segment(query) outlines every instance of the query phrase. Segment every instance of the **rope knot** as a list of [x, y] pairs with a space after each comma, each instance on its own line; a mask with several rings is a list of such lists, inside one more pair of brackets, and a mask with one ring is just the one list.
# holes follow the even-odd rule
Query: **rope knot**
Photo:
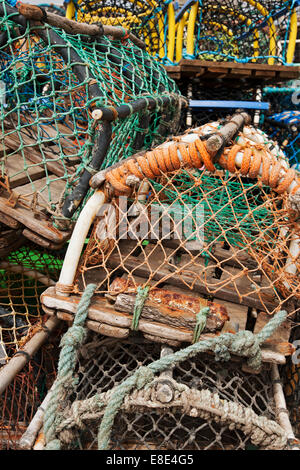
[[145, 385], [152, 381], [154, 377], [154, 375], [153, 371], [146, 366], [143, 366], [139, 368], [136, 373], [136, 387], [138, 390], [142, 389]]
[[245, 330], [241, 331], [235, 335], [234, 334], [231, 346], [231, 352], [240, 356], [248, 357], [248, 365], [257, 370], [261, 365], [261, 352], [259, 339], [250, 331]]
[[226, 344], [217, 344], [214, 349], [215, 355], [215, 360], [218, 361], [223, 361], [225, 362], [230, 360], [230, 353]]
[[220, 339], [219, 343], [216, 344], [214, 348], [215, 356], [215, 361], [226, 361], [230, 360], [230, 355], [235, 354], [239, 356], [246, 357], [248, 358], [248, 365], [255, 369], [259, 369], [261, 365], [261, 354], [260, 343], [259, 338], [250, 331], [245, 330], [237, 333], [238, 334], [225, 333]]

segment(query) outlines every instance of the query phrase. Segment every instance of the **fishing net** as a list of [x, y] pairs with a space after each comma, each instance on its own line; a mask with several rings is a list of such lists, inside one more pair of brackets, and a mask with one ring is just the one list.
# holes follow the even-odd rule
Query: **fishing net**
[[53, 255], [39, 250], [33, 246], [27, 246], [10, 253], [8, 257], [0, 261], [0, 310], [1, 344], [2, 349], [0, 361], [2, 365], [8, 362], [11, 357], [38, 331], [40, 330], [45, 319], [40, 303], [40, 295], [46, 288], [54, 284], [58, 278], [62, 263], [62, 258]]
[[[134, 391], [127, 396], [115, 417], [108, 446], [113, 450], [237, 450], [284, 449], [290, 447], [286, 431], [279, 425], [277, 416], [278, 406], [273, 387], [274, 375], [270, 367], [265, 367], [256, 375], [242, 372], [240, 362], [217, 363], [211, 355], [198, 354], [195, 358], [183, 361], [157, 376], [147, 387]], [[172, 350], [153, 343], [136, 336], [128, 340], [119, 340], [103, 337], [90, 332], [85, 343], [79, 348], [72, 377], [76, 379], [76, 386], [65, 395], [64, 404], [59, 403], [57, 411], [60, 417], [56, 430], [56, 436], [60, 441], [61, 449], [93, 450], [98, 448], [99, 426], [103, 418], [103, 408], [108, 402], [117, 386], [123, 383], [138, 370], [161, 358], [166, 353], [171, 354]], [[47, 420], [45, 415], [44, 430], [46, 434]]]
[[289, 64], [293, 62], [295, 47], [295, 41], [297, 37], [297, 16], [296, 7], [299, 2], [279, 0], [268, 0], [261, 2], [254, 0], [239, 1], [231, 0], [226, 0], [222, 2], [212, 1], [195, 2], [190, 9], [186, 20], [182, 17], [187, 29], [187, 43], [183, 53], [183, 57], [190, 58], [199, 58], [203, 60], [248, 62], [267, 63], [271, 65], [276, 63]]
[[95, 23], [100, 22], [108, 25], [121, 26], [127, 30], [128, 29], [144, 41], [148, 52], [152, 55], [156, 54], [160, 57], [164, 56], [168, 41], [165, 41], [165, 34], [168, 23], [167, 12], [170, 7], [174, 13], [174, 8], [172, 2], [168, 2], [151, 0], [144, 1], [134, 0], [111, 0], [109, 3], [103, 0], [82, 0], [75, 4], [76, 10], [73, 14], [79, 22]]
[[[299, 184], [295, 171], [290, 170], [280, 149], [262, 133], [247, 125], [227, 147], [215, 168], [205, 149], [208, 142], [220, 136], [222, 126], [217, 122], [190, 131], [146, 154], [104, 173], [104, 189], [94, 194], [102, 198], [88, 243], [79, 261], [81, 248], [78, 243], [80, 219], [77, 224], [76, 239], [71, 240], [58, 283], [43, 293], [42, 302], [46, 311], [71, 322], [80, 295], [91, 282], [96, 284], [95, 303], [88, 318], [88, 327], [104, 335], [126, 338], [132, 330], [141, 330], [146, 338], [178, 346], [182, 342], [193, 343], [198, 336], [196, 316], [205, 306], [209, 311], [203, 333], [217, 335], [222, 331], [248, 330], [257, 332], [276, 311], [288, 310], [289, 318], [273, 337], [264, 344], [266, 357], [271, 354], [281, 363], [285, 363], [285, 357], [294, 351], [289, 339], [294, 314], [299, 310], [299, 285], [298, 280], [299, 258], [299, 227], [296, 221], [297, 210], [292, 208], [287, 189], [296, 190]], [[91, 185], [100, 183], [97, 174]], [[88, 221], [84, 217], [81, 223], [86, 226]], [[108, 203], [103, 204], [105, 195]]]
[[300, 436], [300, 371], [299, 350], [300, 338], [299, 315], [297, 317], [298, 322], [296, 327], [292, 329], [291, 340], [295, 346], [296, 350], [295, 354], [290, 358], [288, 358], [287, 364], [282, 367], [282, 373], [285, 394], [291, 422], [293, 426], [295, 434], [298, 439]]
[[65, 16], [65, 11], [64, 4], [60, 6], [52, 3], [42, 3], [38, 5], [38, 6], [45, 9], [47, 12], [51, 12], [57, 14], [61, 16]]
[[56, 377], [58, 354], [58, 346], [62, 331], [60, 330], [55, 337], [51, 337], [47, 344], [43, 345], [35, 355], [15, 377], [5, 390], [1, 394], [0, 402], [1, 406], [0, 423], [0, 450], [13, 450], [18, 449], [18, 442], [24, 432], [41, 404]]
[[299, 95], [300, 88], [295, 87], [292, 82], [290, 86], [280, 87], [266, 87], [263, 91], [264, 99], [267, 99], [270, 103], [270, 111], [264, 117], [264, 127], [272, 139], [277, 141], [280, 144], [288, 158], [291, 166], [299, 171], [300, 146], [299, 133], [300, 118]]
[[[129, 39], [114, 40], [102, 35], [100, 25], [96, 39], [86, 35], [72, 34], [42, 23], [34, 24], [18, 13], [18, 11], [1, 0], [0, 6], [1, 56], [1, 184], [0, 210], [10, 221], [17, 220], [20, 225], [25, 226], [25, 236], [48, 248], [60, 248], [68, 235], [71, 221], [77, 218], [78, 208], [89, 190], [89, 179], [94, 172], [151, 145], [170, 132], [170, 127], [176, 126], [176, 116], [179, 110], [179, 97], [176, 86], [167, 76], [163, 69]], [[96, 111], [96, 118], [91, 117]]]
[[47, 287], [53, 285], [58, 278], [62, 262], [62, 257], [41, 251], [34, 246], [28, 245], [12, 252], [4, 259], [0, 260], [0, 355], [1, 387], [0, 442], [0, 449], [4, 450], [17, 448], [17, 443], [30, 422], [55, 378], [56, 374], [58, 351], [58, 343], [63, 328], [58, 328], [56, 334], [49, 337], [48, 342], [35, 352], [20, 372], [16, 371], [15, 375], [7, 386], [3, 387], [3, 380], [8, 372], [5, 366], [10, 363], [11, 359], [17, 357], [32, 338], [43, 330], [47, 317], [41, 308], [40, 295]]

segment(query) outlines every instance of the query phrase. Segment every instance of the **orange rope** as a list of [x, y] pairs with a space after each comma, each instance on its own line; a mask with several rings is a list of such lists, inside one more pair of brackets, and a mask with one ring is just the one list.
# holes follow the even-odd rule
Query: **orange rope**
[[[129, 175], [134, 175], [140, 179], [148, 178], [152, 179], [166, 173], [175, 171], [183, 167], [200, 168], [204, 165], [207, 170], [211, 172], [216, 171], [211, 157], [206, 148], [205, 142], [197, 138], [194, 142], [187, 144], [177, 141], [166, 147], [153, 150], [148, 152], [142, 156], [133, 157], [125, 161], [122, 165], [107, 172], [106, 178], [113, 188], [120, 193], [130, 193], [132, 188], [125, 183]], [[235, 160], [238, 152], [243, 151], [243, 154], [240, 171], [242, 175], [251, 178], [257, 178], [261, 167], [262, 171], [261, 179], [264, 184], [268, 185], [279, 194], [285, 192], [294, 179], [298, 182], [296, 190], [300, 188], [300, 181], [297, 177], [296, 172], [292, 169], [285, 169], [280, 162], [270, 158], [263, 147], [260, 144], [250, 148], [248, 144], [244, 146], [235, 143], [226, 155], [222, 154], [219, 160], [220, 165], [232, 173], [237, 171]], [[286, 171], [284, 176], [281, 175], [283, 169]], [[181, 152], [182, 162], [180, 158], [178, 152]]]

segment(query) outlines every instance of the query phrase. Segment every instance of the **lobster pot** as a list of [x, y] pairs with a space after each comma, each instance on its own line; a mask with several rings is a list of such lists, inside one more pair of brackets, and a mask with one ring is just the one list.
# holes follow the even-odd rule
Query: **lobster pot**
[[[39, 349], [24, 367], [21, 371], [17, 373], [9, 384], [1, 394], [0, 403], [1, 408], [0, 423], [0, 450], [17, 450], [19, 446], [18, 442], [30, 423], [53, 383], [56, 376], [58, 356], [58, 346], [62, 330], [60, 329], [55, 336], [52, 336], [50, 341]], [[1, 370], [1, 379], [4, 373]]]
[[[181, 116], [181, 125], [180, 129], [183, 133], [187, 127], [195, 127], [202, 126], [208, 122], [220, 121], [225, 122], [232, 114], [234, 110], [242, 104], [236, 102], [249, 101], [255, 101], [255, 86], [250, 84], [245, 84], [242, 89], [239, 81], [219, 79], [212, 80], [209, 78], [196, 78], [184, 79], [178, 82], [181, 91], [189, 100], [189, 107], [183, 109]], [[252, 120], [255, 114], [255, 110], [247, 109], [247, 113], [251, 116]]]
[[0, 5], [1, 132], [0, 165], [1, 176], [0, 221], [12, 228], [23, 228], [23, 235], [46, 248], [59, 249], [69, 236], [72, 225], [89, 190], [89, 178], [98, 170], [151, 145], [153, 141], [159, 141], [170, 131], [169, 127], [176, 125], [176, 118], [179, 108], [179, 96], [174, 82], [168, 78], [163, 69], [129, 39], [110, 39], [99, 32], [97, 38], [89, 36], [89, 29], [85, 35], [67, 33], [62, 29], [41, 23], [38, 27], [23, 16], [17, 10], [1, 0]]
[[62, 264], [62, 258], [39, 250], [32, 245], [28, 245], [13, 252], [7, 257], [0, 261], [0, 321], [1, 355], [0, 353], [1, 366], [4, 366], [28, 341], [35, 333], [42, 329], [42, 326], [45, 321], [44, 315], [40, 303], [40, 294], [48, 287], [54, 285], [59, 276], [59, 274]]
[[193, 31], [194, 35], [187, 31], [186, 51], [183, 52], [183, 57], [190, 58], [198, 58], [202, 60], [223, 61], [236, 61], [242, 63], [265, 63], [271, 65], [279, 63], [288, 65], [293, 62], [295, 50], [295, 43], [297, 36], [297, 14], [294, 2], [282, 0], [268, 0], [261, 2], [254, 0], [226, 0], [222, 2], [205, 0], [191, 6], [186, 20], [182, 17], [184, 27]]
[[165, 39], [165, 31], [168, 25], [168, 11], [171, 10], [174, 16], [174, 7], [172, 2], [167, 3], [162, 0], [157, 1], [153, 0], [149, 0], [141, 2], [134, 0], [127, 1], [125, 0], [113, 0], [108, 3], [102, 0], [90, 1], [92, 0], [83, 0], [75, 4], [74, 16], [78, 22], [95, 23], [100, 22], [106, 25], [122, 26], [124, 28], [129, 30], [139, 37], [145, 42], [147, 50], [151, 55], [155, 55], [161, 57], [165, 55], [166, 42]]
[[289, 82], [289, 86], [273, 87], [265, 87], [263, 90], [263, 99], [269, 101], [270, 105], [270, 112], [266, 113], [262, 118], [263, 123], [263, 127], [273, 140], [276, 140], [283, 149], [289, 160], [291, 166], [298, 170], [300, 146], [299, 137], [300, 110], [299, 103], [299, 88], [293, 87], [293, 82]]
[[[75, 236], [71, 240], [58, 283], [41, 294], [44, 311], [67, 321], [72, 321], [81, 295], [90, 283], [96, 284], [95, 294], [88, 313], [87, 327], [104, 335], [125, 338], [138, 329], [147, 339], [174, 346], [197, 341], [197, 315], [204, 307], [208, 313], [201, 338], [217, 337], [220, 333], [247, 330], [257, 333], [279, 309], [288, 311], [288, 318], [262, 346], [263, 360], [284, 364], [286, 357], [295, 351], [289, 340], [292, 319], [297, 309], [299, 290], [298, 274], [299, 270], [299, 225], [293, 222], [297, 212], [290, 209], [289, 195], [281, 183], [285, 180], [287, 185], [297, 188], [299, 183], [295, 172], [289, 169], [282, 153], [278, 147], [250, 126], [246, 126], [225, 149], [218, 165], [212, 168], [209, 159], [201, 168], [184, 167], [174, 170], [179, 150], [184, 157], [202, 155], [206, 160], [205, 147], [215, 132], [222, 133], [222, 126], [217, 122], [193, 130], [131, 161], [125, 171], [122, 166], [104, 172], [104, 193], [99, 188], [90, 204], [97, 203], [99, 207], [87, 245], [79, 242], [80, 234], [87, 223], [86, 218], [78, 219]], [[282, 171], [279, 186], [272, 180], [273, 190], [267, 181], [267, 170]], [[148, 178], [138, 183], [136, 168], [147, 171]], [[155, 177], [155, 163], [166, 169]], [[105, 194], [115, 195], [103, 205]], [[262, 164], [265, 183], [258, 174]], [[171, 161], [173, 170], [169, 173], [166, 167]], [[137, 182], [134, 190], [125, 184]], [[247, 175], [247, 158], [252, 170]], [[197, 154], [196, 141], [201, 147], [201, 152]], [[206, 141], [200, 141], [201, 134], [206, 136]], [[277, 161], [272, 152], [279, 156]]]
[[[195, 358], [182, 362], [154, 379], [147, 388], [133, 392], [127, 396], [115, 419], [109, 446], [113, 450], [229, 450], [276, 448], [283, 449], [287, 446], [286, 433], [276, 421], [276, 409], [269, 366], [264, 367], [259, 374], [254, 375], [243, 373], [239, 362], [220, 363], [215, 361], [213, 355], [199, 354]], [[144, 340], [139, 336], [126, 340], [106, 339], [92, 332], [78, 354], [76, 370], [72, 377], [79, 381], [73, 393], [57, 411], [62, 414], [57, 435], [61, 442], [61, 449], [97, 449], [97, 436], [103, 413], [92, 404], [93, 398], [97, 394], [99, 402], [106, 404], [115, 387], [140, 367], [160, 358], [164, 347]]]
[[280, 144], [288, 158], [291, 166], [299, 171], [300, 167], [300, 141], [299, 137], [300, 117], [300, 111], [298, 110], [284, 111], [272, 115], [266, 118], [265, 126], [270, 136]]
[[[281, 374], [283, 379], [284, 391], [289, 412], [291, 422], [294, 429], [295, 434], [298, 439], [300, 438], [300, 370], [300, 366], [298, 354], [296, 353], [294, 357], [288, 358], [286, 365], [282, 366]], [[297, 348], [300, 340], [299, 313], [296, 318], [297, 322], [295, 327], [292, 331], [291, 340]]]
[[61, 258], [39, 250], [32, 244], [12, 252], [0, 261], [0, 397], [0, 450], [17, 449], [17, 443], [22, 434], [29, 424], [56, 376], [59, 337], [62, 329], [58, 327], [56, 335], [53, 335], [47, 344], [43, 345], [41, 339], [45, 341], [58, 324], [52, 321], [48, 322], [41, 308], [40, 296], [45, 288], [54, 284], [58, 277], [62, 262]]

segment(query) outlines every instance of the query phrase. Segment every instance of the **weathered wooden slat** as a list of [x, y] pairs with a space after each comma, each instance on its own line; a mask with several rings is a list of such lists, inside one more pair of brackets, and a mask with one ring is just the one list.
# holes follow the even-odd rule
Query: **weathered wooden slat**
[[13, 229], [17, 229], [21, 227], [22, 225], [21, 223], [3, 212], [0, 211], [0, 222], [12, 228]]
[[[207, 306], [210, 308], [204, 332], [215, 332], [223, 328], [225, 322], [229, 320], [226, 311], [222, 305], [208, 301], [200, 297], [196, 297], [190, 294], [174, 292], [165, 289], [154, 288], [149, 293], [147, 300], [146, 300], [141, 314], [141, 318], [155, 321], [172, 326], [184, 327], [189, 329], [194, 330], [196, 323], [196, 315], [200, 312], [201, 308]], [[122, 278], [116, 278], [111, 285], [111, 294], [115, 294], [116, 297], [114, 305], [115, 310], [133, 314], [136, 297], [136, 285], [128, 280]]]
[[29, 209], [20, 206], [16, 209], [7, 204], [7, 199], [0, 197], [0, 213], [4, 214], [13, 219], [14, 219], [33, 231], [50, 240], [57, 244], [61, 244], [69, 235], [68, 233], [64, 233], [60, 231], [54, 227], [46, 220], [38, 219], [34, 217], [34, 213]]
[[165, 67], [168, 74], [175, 79], [180, 79], [188, 77], [200, 77], [204, 80], [214, 78], [223, 78], [230, 81], [232, 79], [242, 79], [257, 82], [262, 80], [266, 83], [267, 82], [274, 83], [289, 79], [297, 79], [300, 72], [300, 67], [283, 66], [280, 64], [271, 65], [267, 64], [251, 63], [223, 62], [207, 61], [199, 59], [182, 59], [178, 65]]
[[[110, 255], [106, 262], [109, 267], [114, 268], [124, 265], [126, 269], [132, 272], [132, 274], [159, 281], [163, 281], [180, 287], [184, 286], [193, 287], [193, 290], [202, 294], [211, 295], [216, 298], [229, 301], [263, 310], [267, 309], [272, 310], [278, 305], [264, 298], [263, 293], [260, 298], [256, 295], [249, 294], [249, 290], [244, 292], [238, 293], [233, 285], [229, 285], [229, 281], [226, 285], [215, 286], [221, 281], [219, 279], [213, 278], [214, 268], [212, 264], [202, 270], [202, 265], [203, 261], [199, 260], [196, 265], [192, 262], [192, 258], [187, 262], [184, 260], [176, 266], [173, 262], [161, 262], [158, 252], [153, 251], [151, 257], [146, 257], [144, 251], [137, 257], [128, 255], [120, 257], [119, 253], [114, 253]], [[172, 271], [175, 271], [172, 276]]]
[[7, 158], [5, 162], [5, 173], [9, 180], [10, 189], [23, 185], [41, 178], [45, 176], [45, 170], [39, 166], [29, 166], [25, 173], [24, 168], [24, 164], [23, 157], [15, 154]]
[[[130, 328], [132, 316], [121, 312], [116, 312], [103, 297], [95, 296], [89, 308], [88, 315], [88, 320], [121, 328]], [[193, 335], [185, 328], [171, 328], [156, 322], [149, 322], [140, 318], [139, 326], [139, 330], [154, 339], [156, 338], [158, 342], [162, 342], [162, 338], [168, 340], [179, 342], [191, 342]], [[66, 297], [55, 294], [55, 287], [51, 287], [42, 293], [41, 300], [43, 309], [52, 313], [54, 310], [62, 312], [66, 312], [74, 317], [81, 297], [73, 295]], [[274, 351], [266, 345], [262, 349], [262, 358], [263, 362], [272, 362], [282, 364], [286, 363], [284, 355], [277, 351]], [[211, 333], [201, 335], [202, 340], [215, 337], [215, 335]]]
[[[23, 155], [30, 162], [37, 163], [41, 163], [41, 169], [47, 167], [48, 170], [52, 172], [57, 176], [62, 177], [67, 173], [65, 169], [60, 161], [54, 161], [55, 156], [51, 152], [51, 147], [49, 147], [49, 151], [43, 148], [44, 157], [42, 154], [41, 150], [36, 142], [32, 139], [27, 136], [22, 136], [22, 140], [25, 142], [20, 142], [20, 140], [17, 134], [10, 134], [5, 136], [5, 145], [15, 152], [13, 154], [9, 155], [7, 159], [13, 159], [11, 158], [19, 159], [23, 162]], [[30, 167], [30, 163], [29, 165], [27, 161], [27, 166]], [[28, 146], [22, 146], [25, 143]], [[22, 147], [22, 153], [19, 149]], [[23, 164], [24, 167], [24, 161]]]
[[17, 194], [23, 195], [23, 196], [32, 194], [34, 192], [41, 192], [43, 195], [43, 204], [45, 204], [45, 200], [53, 203], [57, 203], [60, 199], [62, 195], [65, 190], [66, 182], [63, 180], [58, 179], [56, 175], [49, 175], [46, 177], [44, 177], [31, 183], [17, 187], [14, 191]]

